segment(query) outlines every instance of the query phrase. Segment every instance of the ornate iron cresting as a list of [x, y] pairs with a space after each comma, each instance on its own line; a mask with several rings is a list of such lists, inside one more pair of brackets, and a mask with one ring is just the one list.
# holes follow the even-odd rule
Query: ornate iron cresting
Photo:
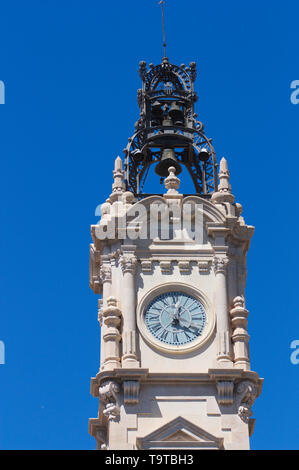
[[132, 191], [137, 198], [144, 197], [143, 189], [150, 166], [156, 164], [156, 172], [163, 179], [163, 170], [168, 163], [165, 153], [172, 158], [179, 172], [182, 164], [186, 166], [192, 178], [196, 193], [207, 197], [217, 189], [217, 166], [215, 153], [211, 140], [205, 136], [203, 124], [196, 119], [197, 115], [194, 111], [194, 104], [197, 100], [197, 96], [194, 90], [194, 83], [196, 76], [196, 64], [192, 61], [187, 68], [185, 65], [178, 66], [170, 64], [165, 56], [160, 64], [156, 66], [150, 64], [148, 70], [145, 62], [140, 62], [139, 73], [143, 83], [142, 88], [138, 90], [137, 98], [140, 111], [140, 116], [135, 125], [135, 133], [129, 141], [125, 151], [125, 177], [127, 190]]

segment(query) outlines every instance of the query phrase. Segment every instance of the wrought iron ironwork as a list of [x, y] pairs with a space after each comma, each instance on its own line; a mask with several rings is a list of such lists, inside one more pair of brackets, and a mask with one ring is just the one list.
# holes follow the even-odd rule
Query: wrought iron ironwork
[[137, 198], [144, 197], [143, 190], [150, 166], [161, 162], [163, 150], [172, 148], [173, 154], [179, 165], [184, 165], [190, 173], [195, 188], [195, 192], [206, 197], [217, 189], [217, 167], [215, 151], [212, 144], [212, 140], [205, 136], [203, 124], [197, 120], [197, 116], [194, 112], [194, 104], [197, 100], [197, 96], [194, 90], [194, 83], [196, 76], [196, 64], [192, 61], [187, 68], [185, 65], [178, 66], [169, 63], [168, 59], [164, 57], [161, 64], [155, 66], [151, 63], [148, 69], [145, 62], [140, 62], [139, 74], [142, 80], [142, 89], [138, 90], [137, 99], [140, 110], [140, 116], [135, 125], [135, 133], [129, 140], [125, 151], [125, 178], [127, 190], [132, 191]]

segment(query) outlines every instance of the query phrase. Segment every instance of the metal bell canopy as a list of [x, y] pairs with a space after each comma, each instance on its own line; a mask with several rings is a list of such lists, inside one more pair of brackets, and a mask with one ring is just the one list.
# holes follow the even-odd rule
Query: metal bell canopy
[[178, 175], [182, 170], [182, 164], [186, 167], [192, 177], [196, 194], [208, 197], [212, 193], [217, 190], [217, 166], [215, 153], [211, 140], [205, 136], [203, 124], [196, 120], [197, 116], [194, 112], [194, 104], [197, 100], [197, 96], [194, 90], [194, 83], [196, 76], [196, 64], [192, 61], [187, 68], [185, 65], [178, 66], [170, 64], [165, 56], [160, 64], [156, 66], [150, 64], [148, 70], [145, 62], [140, 62], [139, 72], [143, 85], [138, 91], [137, 99], [140, 110], [140, 117], [135, 126], [135, 133], [129, 141], [125, 151], [125, 178], [127, 190], [131, 191], [138, 199], [146, 196], [143, 192], [144, 185], [151, 165], [155, 164], [155, 171], [162, 179], [168, 175], [168, 167], [175, 166]]

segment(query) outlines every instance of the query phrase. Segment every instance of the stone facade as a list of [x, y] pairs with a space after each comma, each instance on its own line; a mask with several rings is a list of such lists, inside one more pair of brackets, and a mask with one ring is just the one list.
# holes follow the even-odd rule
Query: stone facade
[[[226, 159], [221, 160], [219, 175], [220, 184], [210, 200], [194, 196], [183, 197], [179, 192], [179, 180], [172, 169], [165, 181], [166, 193], [162, 196], [151, 196], [136, 202], [133, 195], [124, 190], [122, 160], [118, 157], [115, 163], [113, 191], [110, 197], [102, 206], [102, 216], [100, 224], [90, 227], [93, 241], [90, 247], [90, 286], [96, 294], [101, 294], [99, 305], [99, 318], [101, 325], [101, 357], [100, 370], [91, 381], [91, 394], [99, 399], [99, 417], [90, 419], [89, 432], [96, 440], [98, 449], [249, 449], [249, 439], [254, 427], [251, 408], [262, 387], [262, 379], [250, 369], [249, 340], [247, 329], [248, 312], [245, 307], [246, 257], [254, 228], [245, 224], [241, 205], [233, 202]], [[144, 324], [144, 311], [154, 296], [172, 289], [196, 295], [205, 307], [208, 319], [204, 334], [199, 340], [186, 347], [168, 347], [149, 335]], [[184, 230], [173, 230], [171, 238], [167, 240], [158, 237], [140, 237], [148, 223], [150, 208], [153, 203], [160, 203], [165, 206], [181, 208], [189, 202], [202, 214], [202, 238], [193, 240]], [[125, 233], [122, 220], [127, 215]], [[103, 239], [105, 231], [109, 238]], [[171, 223], [175, 226], [174, 216]]]

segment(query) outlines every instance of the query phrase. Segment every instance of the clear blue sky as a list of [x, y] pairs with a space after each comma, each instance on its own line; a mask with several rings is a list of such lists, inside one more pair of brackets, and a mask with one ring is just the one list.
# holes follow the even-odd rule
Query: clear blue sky
[[[160, 11], [157, 0], [100, 2], [93, 0], [2, 1], [0, 5], [0, 78], [6, 85], [6, 105], [0, 105], [1, 205], [1, 319], [0, 338], [6, 346], [6, 365], [0, 365], [0, 447], [4, 449], [94, 449], [94, 440], [88, 436], [88, 418], [97, 416], [97, 401], [89, 393], [90, 379], [99, 368], [99, 328], [97, 320], [97, 298], [88, 287], [88, 262], [91, 224], [96, 222], [95, 209], [111, 192], [112, 168], [115, 157], [121, 155], [138, 117], [136, 93], [141, 84], [137, 71], [140, 59], [159, 64], [162, 56]], [[227, 1], [169, 0], [166, 9], [168, 55], [171, 61], [178, 64], [196, 61], [200, 72], [195, 85], [199, 95], [197, 111], [209, 137], [213, 137], [218, 159], [224, 156], [228, 159], [233, 190], [238, 202], [242, 203], [246, 222], [256, 227], [248, 259], [247, 306], [250, 311], [249, 326], [252, 366], [265, 379], [263, 393], [254, 406], [256, 428], [251, 442], [254, 449], [298, 449], [298, 389], [299, 367], [290, 363], [290, 342], [299, 338], [298, 317], [298, 255], [299, 107], [290, 103], [290, 83], [299, 78], [298, 55], [298, 1]]]

